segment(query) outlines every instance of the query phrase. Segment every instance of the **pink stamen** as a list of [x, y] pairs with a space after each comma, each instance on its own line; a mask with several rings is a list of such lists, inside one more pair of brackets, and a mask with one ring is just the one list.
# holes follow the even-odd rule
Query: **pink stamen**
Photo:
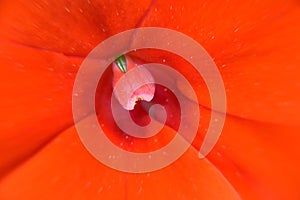
[[[129, 77], [131, 78], [125, 79], [125, 83], [120, 86], [118, 86], [118, 90], [114, 90], [114, 94], [117, 99], [124, 109], [129, 110], [133, 110], [135, 105], [137, 101], [142, 100], [149, 102], [153, 99], [155, 90], [155, 85], [153, 84], [153, 78], [151, 74], [148, 70], [144, 69], [142, 70], [137, 70], [134, 77]], [[114, 89], [117, 83], [122, 77], [127, 76], [126, 73], [121, 72], [116, 63], [115, 62], [112, 64], [113, 70], [113, 85]], [[127, 72], [139, 66], [137, 62], [132, 60], [129, 56], [125, 56], [127, 65]], [[134, 88], [135, 83], [146, 83], [140, 87], [136, 90], [132, 92], [132, 88]], [[129, 97], [128, 98], [129, 93], [133, 94]], [[149, 84], [149, 82], [152, 82], [152, 83]]]

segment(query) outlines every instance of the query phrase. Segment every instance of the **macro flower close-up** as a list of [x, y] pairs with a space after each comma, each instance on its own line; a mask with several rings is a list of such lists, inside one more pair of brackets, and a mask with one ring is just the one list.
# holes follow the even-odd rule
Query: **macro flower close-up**
[[31, 199], [167, 199], [244, 199], [249, 200], [264, 199], [300, 199], [300, 152], [298, 148], [300, 144], [300, 2], [296, 0], [229, 0], [223, 1], [209, 0], [140, 0], [52, 0], [1, 0], [0, 5], [0, 58], [1, 62], [0, 137], [0, 200]]

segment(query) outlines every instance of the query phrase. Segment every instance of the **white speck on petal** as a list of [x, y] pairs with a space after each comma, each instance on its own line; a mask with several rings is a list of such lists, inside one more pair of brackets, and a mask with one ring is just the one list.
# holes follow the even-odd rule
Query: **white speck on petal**
[[88, 181], [85, 186], [87, 188], [89, 188], [91, 186], [91, 182], [89, 181]]
[[140, 186], [139, 191], [138, 189], [137, 195], [140, 195], [142, 191], [142, 186]]
[[22, 68], [26, 67], [22, 64], [18, 63], [17, 66], [21, 68]]
[[69, 14], [71, 12], [69, 8], [65, 7], [64, 8]]
[[97, 192], [97, 193], [101, 193], [103, 191], [103, 187], [100, 187]]

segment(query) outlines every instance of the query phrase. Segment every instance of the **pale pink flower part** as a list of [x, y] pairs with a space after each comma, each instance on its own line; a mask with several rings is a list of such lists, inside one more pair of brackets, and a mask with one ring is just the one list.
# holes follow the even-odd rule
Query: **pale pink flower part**
[[[148, 70], [144, 68], [140, 68], [138, 63], [134, 62], [129, 56], [125, 56], [127, 65], [127, 72], [123, 73], [117, 66], [115, 62], [112, 64], [113, 70], [113, 76], [114, 74], [113, 80], [114, 94], [116, 98], [123, 108], [127, 110], [133, 110], [135, 106], [137, 101], [142, 100], [149, 102], [154, 98], [155, 89], [154, 78]], [[137, 85], [142, 85], [142, 86], [135, 90], [137, 87]], [[117, 82], [120, 81], [120, 83]]]

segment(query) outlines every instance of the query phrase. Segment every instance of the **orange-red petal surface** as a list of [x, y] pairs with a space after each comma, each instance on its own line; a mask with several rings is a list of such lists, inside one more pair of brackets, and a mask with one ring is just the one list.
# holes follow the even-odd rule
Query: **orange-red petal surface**
[[[20, 0], [14, 1], [1, 1], [0, 24], [0, 34], [1, 44], [0, 49], [1, 67], [2, 73], [0, 74], [2, 95], [1, 104], [1, 132], [0, 137], [1, 145], [0, 150], [3, 155], [0, 159], [0, 174], [36, 151], [51, 138], [72, 124], [71, 101], [73, 83], [78, 69], [85, 56], [96, 44], [113, 33], [135, 27], [146, 11], [149, 2], [145, 1], [135, 4], [139, 7], [134, 16], [128, 17], [126, 13], [131, 11], [128, 2], [117, 2], [113, 4], [102, 1], [95, 2], [79, 1], [75, 2], [65, 1], [58, 1], [52, 2], [43, 0], [30, 2]], [[4, 154], [10, 150], [10, 154]]]
[[[70, 199], [141, 199], [167, 199], [171, 198], [180, 199], [200, 199], [204, 198], [215, 199], [221, 199], [225, 197], [228, 199], [238, 199], [238, 195], [229, 183], [223, 176], [208, 160], [204, 159], [200, 160], [196, 151], [192, 147], [174, 164], [161, 170], [154, 172], [142, 174], [131, 174], [119, 172], [105, 166], [93, 158], [86, 150], [81, 143], [78, 137], [74, 127], [72, 127], [61, 134], [50, 143], [42, 150], [26, 162], [20, 166], [0, 182], [0, 198], [3, 199]], [[166, 133], [173, 131], [170, 129], [166, 129]], [[13, 187], [15, 192], [10, 192]]]
[[[196, 40], [203, 46], [214, 59], [219, 67], [225, 84], [228, 106], [228, 113], [244, 118], [272, 122], [290, 124], [298, 124], [300, 95], [296, 92], [300, 86], [298, 77], [300, 73], [299, 62], [300, 40], [298, 36], [300, 32], [300, 3], [296, 1], [233, 1], [188, 1], [157, 1], [152, 7], [142, 26], [156, 26], [174, 29], [184, 33]], [[209, 95], [201, 96], [201, 91], [206, 89], [203, 82], [199, 80], [197, 92], [201, 98], [201, 104], [209, 105]], [[193, 81], [194, 87], [198, 81]]]
[[12, 167], [17, 163], [33, 153], [45, 144], [51, 138], [69, 126], [73, 124], [71, 108], [72, 87], [76, 71], [82, 59], [72, 59], [60, 54], [46, 51], [42, 51], [3, 41], [1, 41], [0, 51], [1, 67], [1, 107], [0, 122], [1, 126], [0, 141], [0, 150], [1, 154], [0, 161], [0, 176], [6, 170]]
[[[237, 199], [235, 189], [243, 199], [299, 199], [299, 154], [297, 148], [299, 143], [298, 126], [300, 108], [299, 79], [300, 26], [299, 1], [294, 0], [262, 1], [173, 1], [169, 0], [147, 1], [71, 1], [63, 0], [55, 1], [39, 0], [29, 1], [21, 0], [13, 1], [5, 0], [0, 2], [0, 40], [1, 78], [0, 151], [0, 170], [2, 174], [34, 153], [36, 154], [3, 178], [0, 183], [0, 199], [7, 199], [94, 199], [99, 196], [105, 199], [171, 198], [178, 199]], [[156, 26], [174, 29], [185, 33], [203, 45], [216, 62], [224, 80], [228, 100], [228, 113], [224, 130], [217, 145], [208, 157], [211, 163], [206, 160], [199, 160], [194, 149], [190, 148], [186, 154], [172, 165], [162, 170], [148, 174], [125, 174], [106, 167], [90, 156], [80, 142], [73, 127], [65, 131], [43, 148], [44, 144], [72, 124], [71, 109], [72, 86], [78, 66], [90, 50], [107, 37], [122, 31], [139, 26]], [[175, 69], [180, 69], [190, 78], [202, 105], [210, 107], [209, 96], [202, 80], [195, 78], [188, 67], [175, 60], [171, 61]], [[166, 137], [173, 131], [165, 126]], [[199, 137], [193, 145], [199, 149]], [[167, 62], [174, 57], [166, 57]]]
[[257, 121], [245, 120], [230, 116], [227, 116], [223, 132], [217, 145], [208, 157], [223, 173], [239, 193], [243, 199], [300, 199], [300, 194], [298, 191], [298, 186], [300, 183], [300, 174], [299, 170], [300, 164], [300, 154], [298, 150], [298, 146], [299, 142], [298, 135], [299, 126], [295, 127], [289, 127], [282, 125], [277, 125], [266, 123], [262, 123]]

